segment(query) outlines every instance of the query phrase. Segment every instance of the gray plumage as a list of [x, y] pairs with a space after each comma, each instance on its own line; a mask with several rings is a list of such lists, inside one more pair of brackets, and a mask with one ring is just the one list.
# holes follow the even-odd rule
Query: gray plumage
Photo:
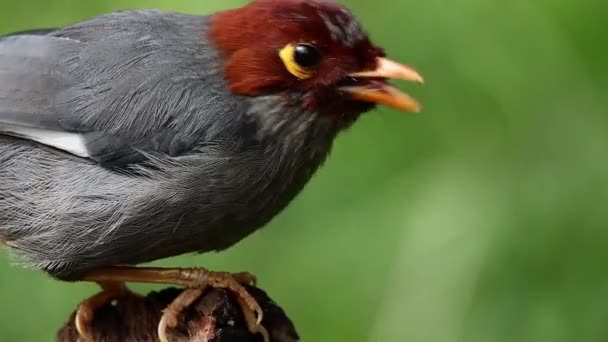
[[[328, 154], [333, 139], [339, 128], [334, 120], [293, 106], [285, 107], [284, 93], [254, 98], [229, 95], [216, 51], [204, 36], [208, 18], [147, 10], [113, 13], [61, 29], [15, 35], [0, 39], [0, 239], [24, 261], [63, 279], [75, 279], [88, 270], [116, 264], [135, 264], [188, 252], [219, 250], [227, 248], [266, 223], [299, 192]], [[291, 93], [292, 99], [297, 102], [299, 94]]]

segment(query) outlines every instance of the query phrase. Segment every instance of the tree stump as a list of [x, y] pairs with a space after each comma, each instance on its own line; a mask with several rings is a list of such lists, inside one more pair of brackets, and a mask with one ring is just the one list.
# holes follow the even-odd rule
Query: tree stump
[[[222, 289], [210, 289], [181, 315], [177, 328], [168, 330], [168, 336], [172, 342], [262, 342], [261, 335], [250, 335], [239, 306], [231, 294]], [[91, 330], [96, 342], [158, 342], [157, 328], [164, 308], [168, 305], [183, 291], [175, 288], [169, 288], [158, 292], [151, 292], [145, 297], [131, 296], [113, 305], [108, 305], [96, 311]], [[247, 286], [248, 290], [261, 306], [264, 314], [262, 325], [268, 330], [271, 342], [294, 342], [300, 340], [294, 326], [283, 310], [263, 291], [253, 286]], [[79, 342], [79, 337], [74, 322], [75, 311], [57, 334], [56, 342]]]

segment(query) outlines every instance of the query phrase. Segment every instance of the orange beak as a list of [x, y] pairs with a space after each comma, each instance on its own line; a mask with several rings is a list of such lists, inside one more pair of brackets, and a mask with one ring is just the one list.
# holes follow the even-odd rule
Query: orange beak
[[377, 66], [375, 70], [358, 72], [348, 75], [356, 79], [370, 79], [369, 84], [358, 86], [351, 86], [339, 87], [340, 91], [344, 92], [350, 95], [353, 99], [357, 100], [382, 104], [398, 109], [411, 112], [419, 112], [422, 106], [414, 99], [407, 94], [387, 83], [378, 81], [374, 82], [373, 79], [395, 79], [406, 80], [420, 83], [424, 82], [423, 78], [412, 68], [385, 58], [377, 58]]

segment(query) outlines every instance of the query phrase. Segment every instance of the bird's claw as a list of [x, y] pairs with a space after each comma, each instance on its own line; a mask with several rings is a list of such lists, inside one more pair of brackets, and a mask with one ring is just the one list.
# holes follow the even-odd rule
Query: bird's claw
[[106, 305], [114, 300], [120, 299], [130, 295], [138, 296], [133, 293], [122, 283], [113, 283], [102, 283], [98, 284], [102, 287], [102, 291], [80, 303], [75, 316], [75, 325], [79, 335], [84, 342], [95, 342], [93, 335], [90, 330], [94, 317], [95, 310]]
[[205, 269], [189, 269], [183, 271], [180, 281], [181, 284], [187, 287], [164, 311], [158, 327], [158, 335], [161, 342], [169, 342], [167, 335], [167, 328], [175, 328], [178, 324], [178, 316], [201, 296], [207, 287], [222, 288], [234, 293], [243, 313], [249, 331], [253, 334], [258, 334], [262, 335], [264, 342], [269, 342], [269, 337], [268, 332], [261, 324], [263, 317], [263, 311], [257, 302], [249, 293], [242, 284], [256, 284], [256, 276], [246, 272], [232, 274], [225, 272], [212, 272]]
[[92, 322], [94, 315], [94, 309], [82, 304], [80, 304], [77, 311], [75, 318], [75, 325], [78, 333], [81, 338], [85, 342], [94, 342], [94, 339], [90, 331], [90, 326]]

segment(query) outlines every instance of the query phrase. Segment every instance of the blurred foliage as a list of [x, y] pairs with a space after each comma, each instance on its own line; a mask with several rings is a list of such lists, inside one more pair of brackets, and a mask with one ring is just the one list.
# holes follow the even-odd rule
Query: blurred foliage
[[[339, 138], [332, 157], [300, 197], [270, 225], [228, 251], [218, 254], [184, 256], [155, 263], [159, 265], [200, 266], [233, 271], [248, 270], [258, 274], [262, 285], [288, 310], [306, 341], [408, 341], [412, 342], [487, 341], [608, 341], [608, 272], [604, 264], [608, 256], [608, 189], [605, 182], [608, 171], [608, 57], [606, 44], [608, 3], [598, 0], [515, 0], [509, 1], [455, 0], [451, 1], [343, 0], [354, 10], [378, 44], [385, 46], [392, 57], [415, 66], [427, 79], [425, 87], [403, 85], [427, 106], [421, 115], [406, 115], [383, 109], [368, 115]], [[97, 290], [93, 285], [56, 282], [37, 271], [11, 266], [6, 255], [0, 264], [0, 341], [49, 341], [79, 301]], [[240, 5], [245, 1], [211, 0], [204, 1], [128, 0], [117, 1], [26, 0], [0, 3], [0, 32], [63, 25], [111, 10], [136, 7], [153, 7], [201, 14]], [[144, 292], [152, 287], [138, 286]]]

